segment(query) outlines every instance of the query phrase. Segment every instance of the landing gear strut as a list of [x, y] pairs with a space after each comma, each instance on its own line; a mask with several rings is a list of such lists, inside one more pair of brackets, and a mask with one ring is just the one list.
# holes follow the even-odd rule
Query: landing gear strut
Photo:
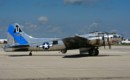
[[32, 56], [32, 51], [30, 51], [29, 56]]

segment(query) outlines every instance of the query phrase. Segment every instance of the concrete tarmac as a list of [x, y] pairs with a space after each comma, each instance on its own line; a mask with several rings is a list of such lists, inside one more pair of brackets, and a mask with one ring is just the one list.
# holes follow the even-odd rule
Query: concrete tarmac
[[4, 52], [1, 48], [0, 51], [0, 80], [130, 80], [130, 46], [112, 46], [112, 48], [110, 51], [106, 46], [106, 49], [105, 50], [102, 46], [99, 50], [100, 52], [99, 56], [93, 57], [87, 56], [83, 56], [79, 55], [79, 51], [77, 50], [73, 50], [69, 51], [65, 54], [62, 54], [56, 51], [48, 52], [33, 52], [33, 54], [32, 56], [28, 56], [28, 53], [30, 52]]

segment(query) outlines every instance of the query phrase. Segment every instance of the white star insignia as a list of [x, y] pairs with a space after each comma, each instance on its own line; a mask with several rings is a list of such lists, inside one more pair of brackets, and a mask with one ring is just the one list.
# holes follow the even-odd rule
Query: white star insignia
[[46, 43], [43, 45], [45, 49], [48, 49], [49, 47], [50, 46]]

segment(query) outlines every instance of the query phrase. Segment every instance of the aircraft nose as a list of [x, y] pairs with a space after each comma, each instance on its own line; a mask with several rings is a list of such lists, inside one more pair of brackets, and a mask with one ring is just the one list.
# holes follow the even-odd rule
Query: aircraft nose
[[113, 38], [112, 40], [112, 44], [117, 44], [122, 41], [122, 38], [120, 37], [116, 37], [118, 38]]

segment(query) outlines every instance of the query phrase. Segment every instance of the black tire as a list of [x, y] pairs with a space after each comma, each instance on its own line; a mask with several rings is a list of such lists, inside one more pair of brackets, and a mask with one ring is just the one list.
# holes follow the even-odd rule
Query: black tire
[[98, 56], [99, 52], [99, 50], [97, 49], [90, 49], [88, 53], [89, 53], [89, 56]]

